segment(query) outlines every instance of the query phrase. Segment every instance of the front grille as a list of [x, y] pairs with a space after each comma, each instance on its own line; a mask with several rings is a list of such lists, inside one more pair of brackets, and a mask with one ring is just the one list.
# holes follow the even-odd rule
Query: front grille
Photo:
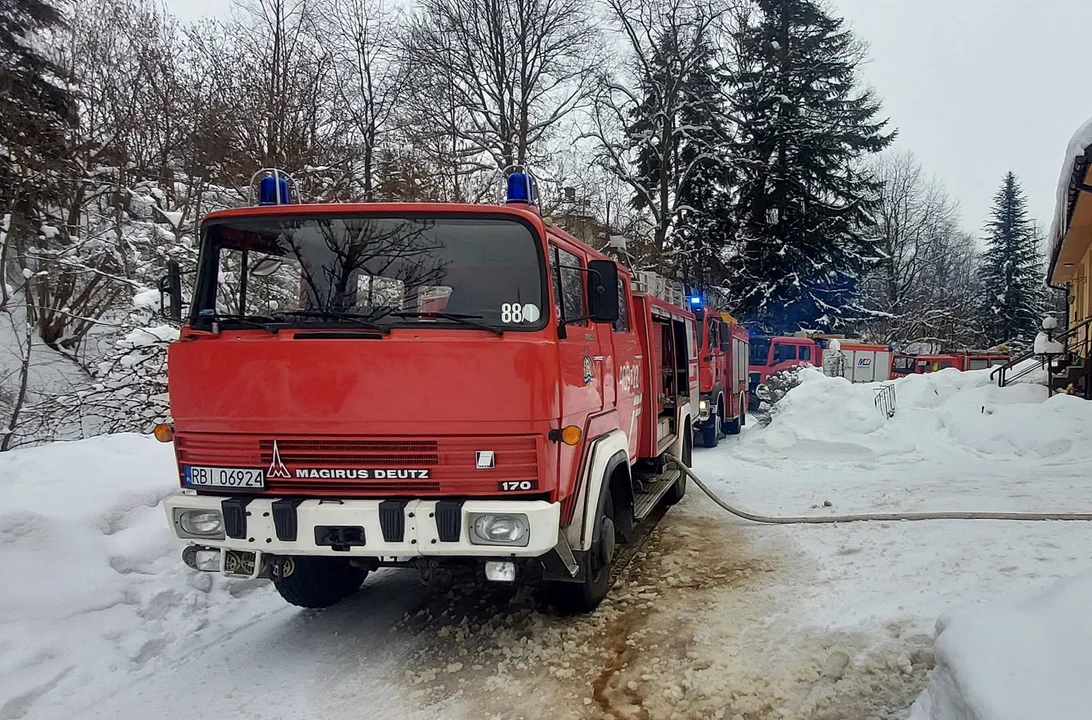
[[[292, 478], [266, 477], [267, 494], [303, 496], [362, 496], [434, 494], [459, 495], [496, 495], [501, 482], [530, 481], [535, 493], [548, 489], [543, 481], [545, 448], [545, 438], [533, 435], [484, 437], [466, 436], [432, 438], [390, 437], [353, 438], [349, 437], [263, 436], [243, 434], [179, 433], [174, 440], [179, 465], [203, 465], [217, 467], [259, 467], [268, 469], [274, 464], [273, 447], [275, 439], [280, 462], [293, 474]], [[390, 479], [312, 478], [295, 477], [295, 470], [305, 468], [354, 468], [388, 470], [429, 470], [429, 478]], [[494, 451], [493, 468], [480, 468], [476, 465], [479, 451]]]
[[[407, 440], [278, 440], [277, 444], [282, 461], [289, 465], [308, 466], [318, 464], [330, 467], [426, 467], [439, 464], [437, 441]], [[273, 461], [273, 439], [260, 440], [262, 462], [267, 464]]]

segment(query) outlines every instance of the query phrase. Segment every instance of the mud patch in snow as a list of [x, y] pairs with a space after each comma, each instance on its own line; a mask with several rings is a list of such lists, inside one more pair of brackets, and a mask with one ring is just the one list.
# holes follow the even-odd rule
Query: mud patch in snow
[[504, 590], [469, 577], [454, 581], [447, 591], [435, 594], [422, 610], [403, 619], [402, 628], [429, 637], [398, 680], [413, 688], [412, 697], [422, 708], [446, 716], [536, 720], [653, 720], [672, 718], [723, 718], [741, 720], [900, 717], [925, 684], [932, 661], [930, 636], [904, 637], [902, 628], [892, 626], [888, 638], [804, 628], [790, 617], [794, 586], [808, 582], [809, 569], [798, 567], [795, 550], [756, 534], [756, 530], [699, 510], [701, 499], [690, 498], [667, 514], [618, 579], [606, 601], [594, 614], [577, 618], [559, 617], [536, 602], [531, 587]]

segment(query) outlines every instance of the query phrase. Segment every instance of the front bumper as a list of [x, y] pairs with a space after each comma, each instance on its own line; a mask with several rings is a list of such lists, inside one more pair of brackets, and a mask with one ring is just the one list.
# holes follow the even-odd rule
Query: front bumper
[[[319, 555], [349, 557], [539, 557], [557, 546], [560, 523], [560, 504], [543, 501], [467, 500], [462, 504], [428, 499], [412, 499], [384, 507], [386, 533], [381, 520], [381, 499], [311, 499], [293, 503], [295, 533], [286, 533], [284, 500], [277, 510], [281, 521], [279, 529], [274, 517], [274, 504], [281, 499], [273, 497], [258, 497], [242, 501], [213, 496], [175, 495], [164, 501], [167, 518], [177, 537], [195, 545], [276, 555]], [[525, 546], [472, 544], [470, 540], [469, 519], [471, 513], [524, 514], [527, 518], [530, 533]], [[229, 534], [242, 536], [213, 539], [189, 535], [175, 523], [175, 509], [194, 509], [237, 512], [224, 506], [231, 503], [235, 508], [246, 503], [238, 512], [240, 522]], [[338, 549], [317, 542], [316, 527], [363, 527], [364, 543]], [[399, 524], [392, 514], [401, 514], [400, 533], [391, 530]], [[457, 529], [451, 522], [458, 517]]]

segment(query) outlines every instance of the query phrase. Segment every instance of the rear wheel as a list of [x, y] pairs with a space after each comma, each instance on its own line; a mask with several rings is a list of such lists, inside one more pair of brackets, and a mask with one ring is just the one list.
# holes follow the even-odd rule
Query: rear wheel
[[284, 600], [294, 605], [307, 608], [328, 608], [354, 594], [362, 585], [368, 573], [368, 569], [352, 565], [348, 559], [332, 557], [305, 557], [295, 556], [283, 559], [284, 577], [274, 580], [275, 587]]
[[613, 500], [608, 491], [599, 508], [591, 546], [586, 556], [585, 579], [580, 583], [550, 582], [543, 587], [546, 601], [563, 614], [577, 614], [591, 612], [601, 603], [609, 591], [616, 541]]

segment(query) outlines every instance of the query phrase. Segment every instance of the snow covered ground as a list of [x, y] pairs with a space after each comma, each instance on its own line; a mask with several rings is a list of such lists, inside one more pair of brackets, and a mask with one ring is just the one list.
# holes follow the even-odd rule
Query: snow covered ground
[[[946, 612], [931, 692], [917, 706], [915, 720], [969, 688], [990, 687], [1001, 664], [1018, 680], [1050, 676], [1056, 638], [1073, 675], [1088, 677], [1088, 624], [1075, 628], [1090, 595], [1087, 577], [1037, 600], [1001, 600], [1012, 594], [1036, 593], [1091, 568], [1092, 523], [936, 522], [777, 527], [753, 526], [726, 515], [691, 489], [685, 502], [668, 513], [598, 613], [576, 620], [556, 617], [536, 605], [526, 589], [513, 592], [474, 581], [427, 589], [408, 573], [393, 571], [373, 575], [355, 598], [326, 612], [301, 611], [284, 604], [266, 584], [216, 578], [186, 570], [157, 503], [174, 489], [170, 448], [137, 436], [118, 436], [0, 455], [0, 718], [310, 718], [365, 715], [371, 718], [730, 718], [902, 718], [930, 680], [935, 619]], [[1092, 435], [1092, 404], [1064, 396], [1045, 401], [1045, 389], [1028, 384], [998, 390], [983, 373], [947, 372], [898, 380], [898, 413], [888, 420], [872, 405], [872, 388], [809, 375], [788, 395], [768, 429], [752, 426], [712, 451], [696, 451], [696, 470], [727, 499], [755, 511], [785, 514], [912, 510], [1092, 510], [1092, 460], [1081, 457]], [[1009, 714], [966, 715], [993, 719], [1034, 716], [998, 695]], [[985, 599], [1002, 601], [980, 613], [952, 609]], [[1011, 679], [1004, 690], [1015, 698], [1023, 687]], [[1057, 611], [1069, 619], [1053, 624], [1041, 618]], [[1019, 647], [1013, 666], [998, 662]]]

